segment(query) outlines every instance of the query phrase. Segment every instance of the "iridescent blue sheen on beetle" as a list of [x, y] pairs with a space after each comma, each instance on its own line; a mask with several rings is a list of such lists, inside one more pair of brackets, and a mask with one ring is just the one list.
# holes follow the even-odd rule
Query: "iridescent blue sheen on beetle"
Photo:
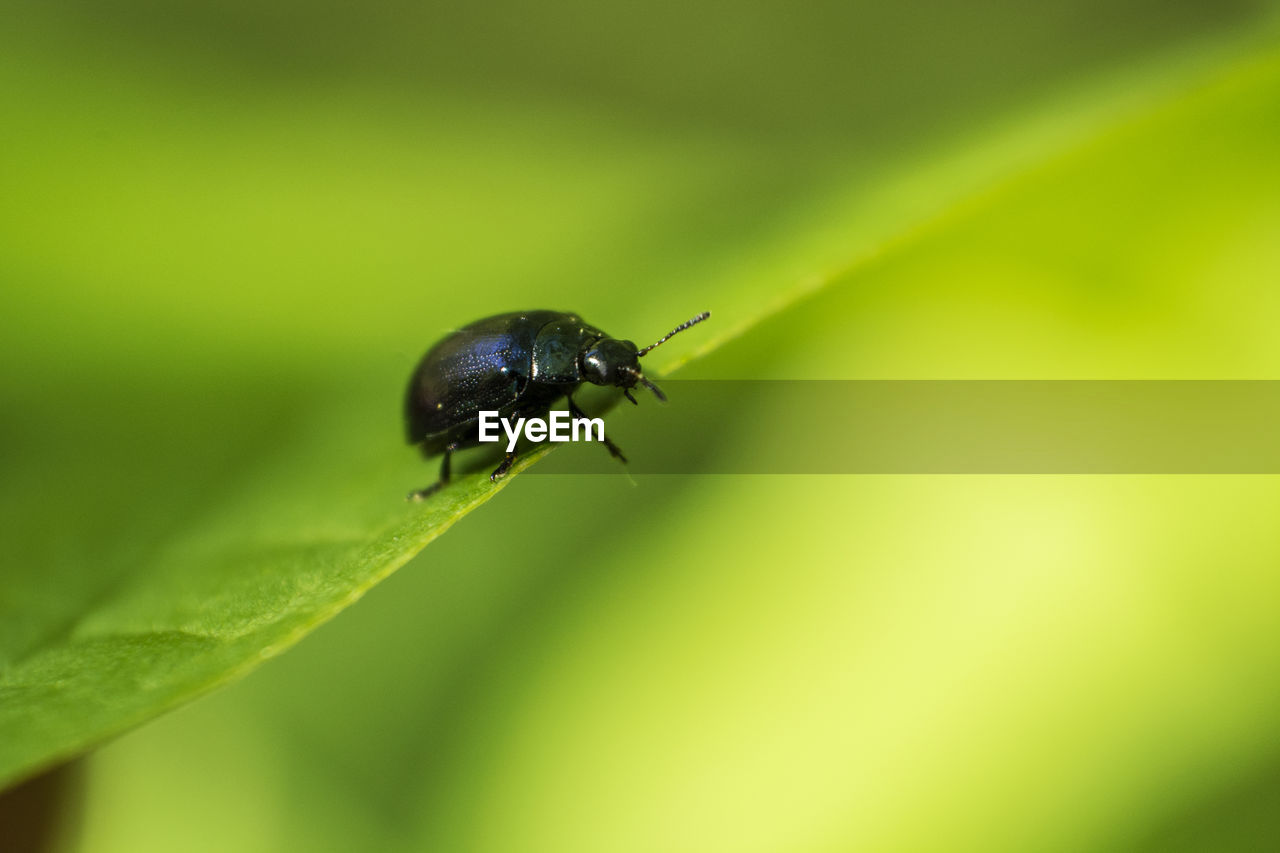
[[[554, 401], [564, 396], [573, 417], [585, 417], [571, 397], [582, 383], [620, 387], [634, 405], [631, 389], [640, 384], [665, 401], [662, 391], [641, 373], [639, 359], [672, 336], [710, 317], [709, 311], [696, 316], [648, 347], [639, 350], [632, 341], [615, 339], [571, 313], [537, 310], [494, 315], [463, 327], [438, 342], [424, 355], [410, 381], [405, 400], [406, 437], [410, 444], [420, 445], [426, 457], [444, 453], [438, 483], [409, 494], [410, 499], [421, 500], [449, 482], [452, 452], [479, 444], [478, 423], [480, 411], [498, 411], [502, 417], [545, 417]], [[509, 452], [489, 477], [493, 482], [505, 475], [517, 456]], [[612, 455], [625, 462], [625, 457], [607, 437], [604, 442]]]

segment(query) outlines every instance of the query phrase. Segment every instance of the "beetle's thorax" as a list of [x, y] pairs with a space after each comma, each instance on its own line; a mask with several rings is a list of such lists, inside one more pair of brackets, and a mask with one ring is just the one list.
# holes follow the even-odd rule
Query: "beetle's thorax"
[[569, 384], [583, 382], [581, 356], [598, 341], [608, 338], [603, 331], [582, 322], [576, 315], [569, 315], [564, 318], [547, 324], [539, 330], [533, 346], [530, 378], [533, 382], [545, 384]]

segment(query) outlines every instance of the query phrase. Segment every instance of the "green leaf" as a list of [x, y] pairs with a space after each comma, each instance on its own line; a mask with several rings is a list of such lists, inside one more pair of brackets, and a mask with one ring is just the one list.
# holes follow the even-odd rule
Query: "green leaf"
[[[610, 478], [528, 477], [298, 649], [232, 689], [185, 709], [94, 755], [89, 829], [99, 850], [132, 850], [195, 828], [209, 847], [269, 850], [283, 838], [304, 848], [491, 850], [1163, 849], [1172, 837], [1217, 850], [1256, 847], [1274, 780], [1280, 550], [1273, 532], [1280, 496], [1275, 477], [648, 477], [632, 490]], [[1280, 91], [1280, 61], [1263, 50], [1213, 63], [1189, 84], [1117, 117], [913, 230], [814, 294], [689, 367], [690, 374], [794, 377], [1274, 377], [1279, 366], [1276, 128], [1267, 109]], [[779, 437], [768, 402], [727, 415], [715, 452], [746, 453]], [[618, 412], [617, 439], [638, 433], [632, 416]], [[190, 767], [208, 770], [192, 797]]]
[[883, 174], [857, 167], [844, 140], [793, 151], [739, 131], [742, 125], [608, 128], [582, 139], [583, 107], [476, 105], [439, 94], [384, 104], [301, 96], [284, 84], [226, 93], [139, 75], [118, 47], [56, 63], [15, 39], [4, 52], [7, 149], [22, 166], [3, 175], [15, 216], [6, 217], [0, 264], [11, 281], [0, 306], [13, 328], [6, 341], [4, 512], [11, 549], [0, 596], [0, 784], [33, 773], [244, 673], [336, 615], [499, 489], [477, 470], [421, 507], [399, 499], [435, 473], [398, 442], [400, 386], [418, 352], [449, 326], [489, 311], [527, 305], [573, 308], [624, 337], [656, 336], [697, 309], [713, 309], [706, 339], [673, 342], [669, 368], [745, 335], [833, 283], [851, 284], [870, 262], [963, 214], [985, 192], [1087, 147], [1122, 118], [1170, 103], [1197, 74], [1241, 50], [1234, 40], [1124, 78], [1123, 96], [1085, 97], [1053, 116], [1031, 115], [1011, 130], [877, 159]]

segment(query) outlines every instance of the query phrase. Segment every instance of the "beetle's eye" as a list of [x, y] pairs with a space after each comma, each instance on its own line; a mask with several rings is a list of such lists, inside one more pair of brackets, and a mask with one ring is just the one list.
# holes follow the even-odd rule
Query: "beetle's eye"
[[598, 348], [592, 348], [582, 357], [582, 368], [583, 378], [594, 384], [601, 385], [609, 384], [608, 365], [603, 355]]

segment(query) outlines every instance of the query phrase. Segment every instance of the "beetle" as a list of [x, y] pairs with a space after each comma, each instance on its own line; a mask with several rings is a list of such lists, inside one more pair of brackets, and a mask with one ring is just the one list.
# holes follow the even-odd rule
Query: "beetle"
[[[630, 402], [638, 403], [630, 391], [640, 384], [665, 403], [664, 393], [640, 371], [639, 359], [675, 335], [710, 317], [710, 311], [696, 315], [651, 345], [639, 350], [632, 341], [615, 339], [571, 313], [547, 310], [535, 310], [500, 314], [478, 320], [451, 333], [426, 352], [410, 379], [405, 399], [405, 422], [407, 443], [420, 446], [425, 457], [444, 452], [438, 482], [408, 495], [409, 500], [422, 500], [450, 482], [452, 455], [457, 450], [479, 445], [479, 412], [497, 410], [502, 417], [545, 416], [558, 398], [566, 397], [570, 414], [576, 418], [585, 417], [571, 396], [584, 383], [619, 387]], [[517, 455], [509, 451], [489, 478], [494, 482], [506, 475]], [[627, 461], [617, 446], [606, 437], [603, 442], [614, 457]]]

